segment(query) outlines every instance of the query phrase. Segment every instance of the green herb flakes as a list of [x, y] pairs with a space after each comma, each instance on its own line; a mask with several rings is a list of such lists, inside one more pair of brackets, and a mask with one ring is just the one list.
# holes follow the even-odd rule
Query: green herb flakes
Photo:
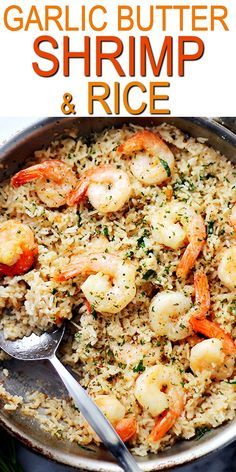
[[108, 237], [109, 235], [108, 227], [105, 226], [103, 229], [103, 233], [105, 237]]
[[212, 430], [210, 429], [212, 428], [206, 427], [197, 427], [195, 431], [195, 435], [194, 439], [199, 440], [207, 433]]
[[169, 166], [167, 162], [164, 160], [160, 158], [159, 159], [159, 160], [166, 172], [168, 177], [171, 177], [171, 171]]
[[143, 359], [141, 359], [138, 364], [138, 365], [133, 368], [133, 372], [136, 373], [144, 372], [145, 370], [145, 366], [143, 364]]
[[207, 233], [208, 235], [212, 235], [214, 232], [214, 225], [215, 221], [212, 220], [208, 222], [207, 229]]
[[150, 269], [143, 275], [143, 279], [146, 280], [147, 280], [155, 276], [156, 275], [156, 271], [152, 269]]

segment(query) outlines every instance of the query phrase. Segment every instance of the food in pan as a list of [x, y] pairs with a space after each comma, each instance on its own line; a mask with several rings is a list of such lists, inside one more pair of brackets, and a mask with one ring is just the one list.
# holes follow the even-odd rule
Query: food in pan
[[[67, 336], [60, 353], [63, 362], [70, 365], [81, 378], [81, 382], [135, 454], [142, 455], [169, 447], [178, 439], [188, 439], [234, 418], [236, 405], [235, 374], [236, 257], [235, 234], [235, 169], [232, 163], [207, 145], [204, 139], [194, 139], [167, 123], [147, 130], [133, 125], [117, 129], [109, 129], [86, 140], [79, 137], [75, 131], [38, 152], [10, 180], [2, 182], [0, 190], [0, 294], [1, 326], [6, 337], [13, 339], [48, 329], [67, 320]], [[98, 438], [69, 399], [51, 398], [42, 391], [29, 392], [24, 400], [10, 396], [2, 387], [1, 393], [7, 408], [19, 408], [25, 415], [36, 417], [42, 427], [63, 440], [73, 441], [83, 446], [99, 443]]]

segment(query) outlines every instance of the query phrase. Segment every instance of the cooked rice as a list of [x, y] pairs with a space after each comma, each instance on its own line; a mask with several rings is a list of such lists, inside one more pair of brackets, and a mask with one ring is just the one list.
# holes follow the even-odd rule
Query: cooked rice
[[[141, 456], [168, 447], [179, 438], [189, 439], [195, 435], [197, 428], [214, 428], [235, 417], [236, 401], [235, 385], [225, 381], [210, 380], [206, 374], [194, 376], [189, 367], [190, 344], [188, 340], [172, 342], [165, 338], [158, 338], [151, 329], [148, 317], [149, 302], [154, 293], [163, 290], [185, 290], [193, 294], [193, 273], [184, 284], [176, 278], [175, 270], [182, 252], [164, 249], [152, 241], [148, 216], [151, 208], [158, 208], [168, 200], [167, 188], [173, 188], [175, 199], [189, 204], [192, 208], [205, 217], [206, 225], [214, 229], [208, 234], [207, 243], [196, 264], [196, 268], [203, 267], [208, 276], [211, 292], [212, 311], [222, 327], [236, 338], [235, 321], [236, 296], [220, 283], [217, 272], [222, 250], [235, 242], [233, 232], [228, 222], [233, 202], [236, 200], [234, 167], [230, 161], [205, 144], [204, 140], [191, 138], [170, 125], [164, 124], [155, 129], [170, 145], [176, 161], [176, 167], [169, 186], [144, 186], [134, 178], [129, 169], [129, 159], [120, 158], [116, 150], [118, 145], [141, 128], [133, 125], [119, 129], [110, 129], [91, 138], [91, 143], [87, 144], [75, 135], [53, 143], [46, 149], [36, 152], [30, 163], [50, 158], [62, 159], [79, 173], [101, 163], [114, 163], [127, 172], [130, 178], [133, 190], [132, 197], [122, 210], [113, 214], [101, 215], [87, 201], [73, 207], [64, 207], [58, 210], [46, 208], [36, 195], [33, 182], [15, 189], [7, 182], [2, 183], [0, 189], [0, 223], [13, 217], [29, 225], [35, 233], [39, 248], [39, 259], [36, 267], [25, 275], [11, 278], [5, 276], [0, 287], [1, 326], [6, 337], [12, 339], [50, 328], [58, 315], [71, 319], [71, 335], [62, 347], [61, 356], [63, 362], [72, 366], [73, 370], [81, 376], [81, 382], [92, 397], [112, 392], [124, 404], [127, 413], [134, 414], [138, 422], [138, 435], [129, 442], [133, 452]], [[59, 284], [54, 281], [54, 276], [70, 261], [70, 256], [90, 250], [119, 254], [123, 259], [131, 259], [137, 266], [137, 294], [133, 301], [117, 315], [87, 314], [82, 293], [77, 290], [81, 277]], [[119, 354], [124, 342], [131, 342], [139, 348], [144, 365], [160, 363], [177, 366], [181, 372], [186, 400], [184, 412], [166, 436], [156, 444], [149, 444], [147, 438], [154, 424], [154, 419], [138, 405], [134, 395], [134, 384], [138, 374], [133, 371], [133, 365], [120, 360]], [[7, 404], [19, 407], [25, 415], [36, 417], [43, 428], [58, 437], [84, 445], [99, 441], [70, 399], [50, 398], [42, 392], [30, 392], [21, 407], [21, 398], [11, 399], [1, 386], [0, 395]], [[143, 278], [150, 268], [157, 274], [148, 281]]]

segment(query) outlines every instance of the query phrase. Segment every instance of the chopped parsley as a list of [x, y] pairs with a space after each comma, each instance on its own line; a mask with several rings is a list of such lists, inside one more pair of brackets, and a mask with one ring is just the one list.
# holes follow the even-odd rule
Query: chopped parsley
[[181, 175], [179, 180], [176, 180], [173, 185], [173, 189], [175, 194], [178, 190], [180, 190], [184, 188], [190, 192], [195, 190], [195, 185], [189, 180], [184, 177], [184, 175]]
[[211, 431], [211, 428], [207, 427], [197, 427], [195, 431], [195, 438], [196, 440], [200, 440], [207, 432]]
[[127, 258], [132, 259], [132, 258], [134, 254], [134, 252], [132, 251], [130, 251], [126, 253], [125, 256]]
[[81, 332], [77, 332], [76, 334], [75, 332], [74, 339], [79, 340], [81, 338], [82, 334]]
[[137, 241], [138, 247], [140, 247], [144, 248], [145, 246], [144, 236], [143, 236], [139, 238], [138, 239]]
[[212, 235], [214, 232], [214, 225], [215, 221], [213, 220], [212, 220], [208, 222], [207, 230], [207, 234], [210, 235]]
[[171, 175], [171, 171], [169, 166], [167, 162], [164, 160], [160, 158], [159, 159], [159, 160], [166, 172], [168, 177], [172, 176]]
[[104, 236], [108, 237], [109, 235], [108, 227], [105, 226], [103, 229], [103, 232]]
[[141, 359], [137, 365], [137, 366], [134, 367], [133, 370], [134, 373], [144, 372], [145, 370], [145, 366], [143, 364], [143, 359]]
[[137, 239], [137, 243], [138, 247], [143, 248], [145, 247], [145, 243], [144, 238], [149, 236], [150, 233], [145, 229], [142, 236], [141, 237]]
[[155, 276], [156, 275], [156, 271], [152, 269], [150, 269], [143, 275], [143, 279], [145, 280], [149, 280], [148, 279]]
[[200, 179], [201, 181], [206, 180], [210, 180], [208, 179], [217, 177], [215, 175], [211, 173], [206, 173], [208, 174], [204, 174], [200, 175]]

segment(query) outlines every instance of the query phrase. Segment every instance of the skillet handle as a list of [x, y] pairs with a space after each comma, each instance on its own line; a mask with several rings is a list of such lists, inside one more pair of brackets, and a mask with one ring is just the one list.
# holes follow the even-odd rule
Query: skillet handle
[[215, 121], [216, 121], [223, 126], [235, 134], [236, 134], [236, 118], [234, 117], [216, 117], [212, 120]]
[[54, 367], [68, 391], [74, 402], [82, 414], [110, 452], [111, 452], [125, 472], [141, 472], [141, 470], [121, 439], [112, 426], [94, 402], [89, 396], [79, 383], [70, 373], [58, 359], [55, 355], [49, 358], [49, 360]]

